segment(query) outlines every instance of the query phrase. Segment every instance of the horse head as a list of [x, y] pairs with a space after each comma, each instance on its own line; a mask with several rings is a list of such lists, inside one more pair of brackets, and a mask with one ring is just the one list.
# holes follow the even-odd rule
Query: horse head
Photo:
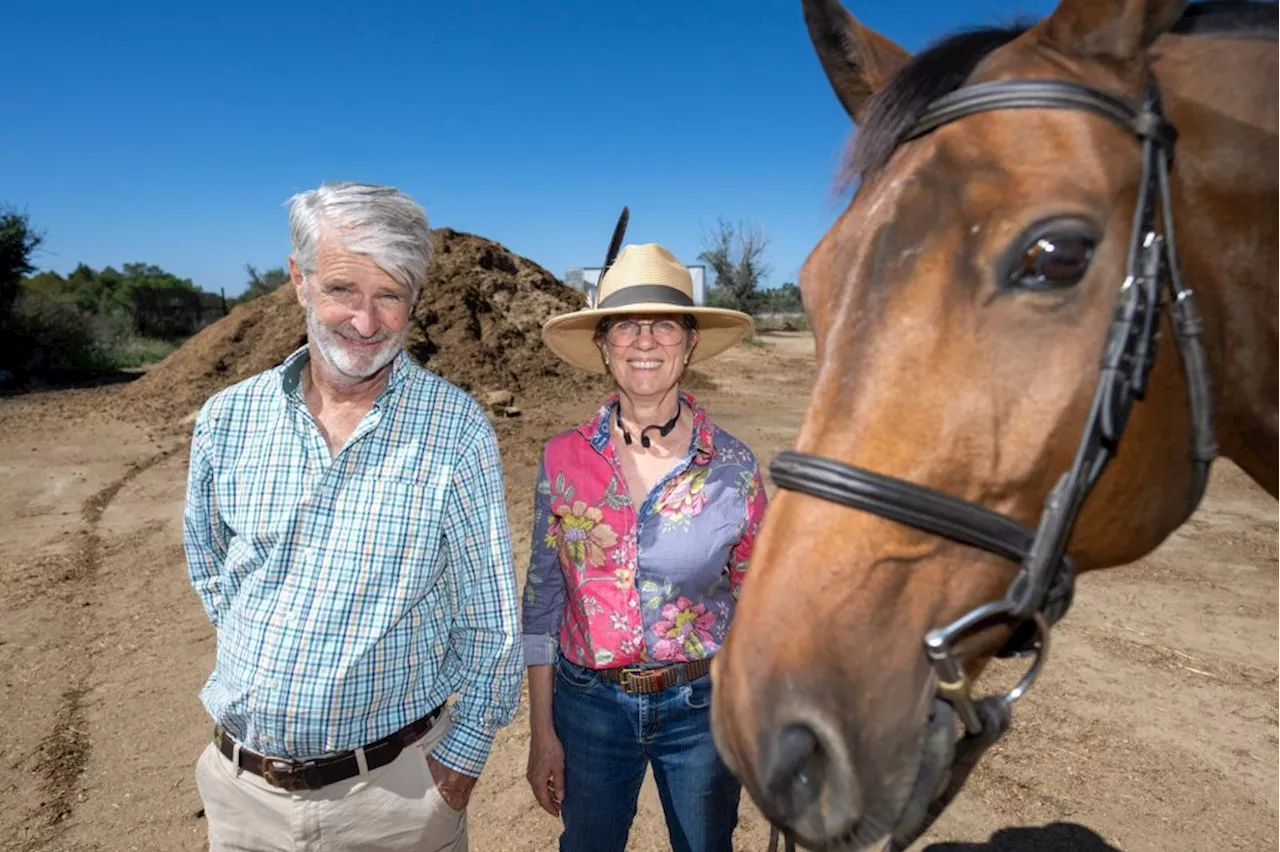
[[[1049, 626], [1065, 612], [1076, 573], [1134, 561], [1155, 548], [1195, 510], [1214, 453], [1227, 455], [1274, 495], [1277, 476], [1277, 69], [1275, 5], [1217, 4], [1214, 16], [1194, 15], [1172, 0], [1066, 0], [1034, 26], [959, 33], [914, 56], [855, 20], [836, 0], [811, 0], [803, 5], [809, 32], [827, 79], [859, 131], [849, 170], [858, 185], [848, 206], [807, 258], [800, 284], [818, 348], [815, 387], [793, 451], [774, 461], [777, 493], [764, 522], [727, 642], [714, 663], [713, 734], [725, 760], [771, 820], [814, 848], [864, 848], [889, 836], [908, 842], [933, 818], [986, 744], [1003, 730], [1014, 695], [979, 701], [969, 686], [1000, 650], [1044, 652]], [[957, 745], [951, 721], [958, 713], [969, 735]]]

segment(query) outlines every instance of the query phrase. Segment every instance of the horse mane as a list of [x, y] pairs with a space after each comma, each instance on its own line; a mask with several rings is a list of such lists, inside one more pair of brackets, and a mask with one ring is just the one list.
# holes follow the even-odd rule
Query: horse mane
[[[963, 30], [945, 37], [911, 58], [867, 102], [865, 113], [856, 133], [853, 151], [840, 181], [843, 186], [850, 186], [854, 181], [867, 179], [883, 169], [894, 151], [932, 102], [964, 85], [979, 63], [991, 53], [1023, 34], [1032, 24], [1024, 20], [1011, 25]], [[1175, 34], [1201, 36], [1244, 34], [1277, 37], [1277, 3], [1252, 0], [1207, 0], [1188, 4], [1183, 15], [1170, 31]]]
[[1189, 4], [1181, 17], [1169, 31], [1174, 34], [1199, 36], [1232, 35], [1251, 35], [1276, 37], [1279, 18], [1276, 2], [1257, 2], [1253, 0], [1205, 0]]
[[976, 67], [987, 55], [1021, 35], [1030, 25], [1019, 24], [1011, 26], [978, 28], [960, 31], [945, 37], [909, 59], [885, 84], [869, 98], [855, 137], [855, 146], [847, 168], [848, 183], [855, 179], [867, 179], [885, 166], [894, 151], [930, 104], [940, 97], [956, 90], [966, 82]]

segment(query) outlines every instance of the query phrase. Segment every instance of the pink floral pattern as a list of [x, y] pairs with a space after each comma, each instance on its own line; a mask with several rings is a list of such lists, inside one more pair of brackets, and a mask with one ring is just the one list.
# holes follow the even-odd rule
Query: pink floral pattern
[[730, 626], [738, 590], [747, 574], [750, 554], [767, 502], [758, 465], [749, 448], [715, 426], [690, 395], [681, 400], [694, 412], [693, 435], [688, 455], [649, 495], [629, 495], [611, 436], [610, 417], [615, 396], [587, 424], [554, 437], [545, 448], [536, 491], [533, 545], [524, 595], [526, 663], [551, 663], [556, 648], [572, 661], [595, 668], [704, 659], [718, 651]]
[[610, 525], [604, 522], [603, 511], [580, 500], [570, 506], [563, 504], [553, 510], [554, 517], [545, 536], [545, 543], [550, 548], [558, 548], [561, 556], [580, 569], [602, 565], [605, 560], [605, 550], [616, 543], [617, 537]]
[[651, 629], [658, 639], [654, 644], [654, 658], [662, 660], [702, 659], [718, 648], [711, 634], [711, 628], [717, 617], [708, 611], [703, 603], [694, 604], [688, 597], [679, 596], [674, 603], [668, 603], [662, 607], [663, 620], [656, 622]]
[[705, 487], [710, 470], [704, 467], [699, 468], [695, 467], [672, 479], [655, 504], [655, 510], [666, 518], [669, 525], [686, 529], [690, 527], [692, 520], [701, 513], [707, 502]]

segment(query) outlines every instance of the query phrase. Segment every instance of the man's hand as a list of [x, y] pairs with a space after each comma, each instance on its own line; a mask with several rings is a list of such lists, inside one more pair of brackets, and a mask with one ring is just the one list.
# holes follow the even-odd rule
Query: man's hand
[[428, 768], [443, 799], [452, 809], [460, 811], [467, 807], [471, 794], [477, 779], [473, 776], [458, 772], [443, 765], [429, 754], [426, 758]]
[[553, 816], [559, 816], [564, 793], [564, 758], [562, 746], [553, 730], [539, 730], [532, 735], [526, 776], [535, 797], [541, 807]]

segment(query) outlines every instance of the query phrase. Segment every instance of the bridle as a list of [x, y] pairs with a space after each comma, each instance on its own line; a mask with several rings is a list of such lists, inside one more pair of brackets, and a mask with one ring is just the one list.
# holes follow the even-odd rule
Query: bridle
[[[985, 111], [1023, 108], [1084, 110], [1128, 129], [1141, 142], [1142, 174], [1128, 249], [1127, 274], [1119, 289], [1091, 409], [1071, 467], [1048, 494], [1036, 530], [1002, 514], [924, 486], [809, 453], [783, 451], [771, 462], [770, 473], [776, 486], [857, 509], [1003, 557], [1020, 565], [1004, 597], [977, 607], [950, 624], [926, 633], [923, 648], [937, 676], [936, 697], [925, 744], [944, 738], [948, 764], [922, 772], [891, 840], [901, 850], [926, 830], [957, 793], [983, 752], [1009, 729], [1013, 705], [1035, 681], [1047, 658], [1050, 630], [1071, 605], [1076, 571], [1066, 547], [1081, 507], [1117, 450], [1134, 402], [1143, 399], [1155, 357], [1159, 315], [1167, 304], [1187, 381], [1193, 434], [1194, 506], [1202, 497], [1216, 449], [1210, 384], [1199, 318], [1190, 290], [1182, 283], [1176, 252], [1169, 173], [1177, 132], [1164, 116], [1154, 76], [1148, 75], [1147, 95], [1140, 106], [1099, 90], [1066, 81], [999, 81], [965, 86], [934, 101], [902, 141], [913, 140], [953, 121]], [[961, 638], [995, 622], [1014, 623], [1018, 628], [998, 656], [1032, 655], [1030, 667], [1009, 693], [976, 699], [954, 646]], [[964, 736], [955, 742], [954, 716], [963, 722]], [[779, 831], [775, 826], [769, 849], [776, 850]]]

